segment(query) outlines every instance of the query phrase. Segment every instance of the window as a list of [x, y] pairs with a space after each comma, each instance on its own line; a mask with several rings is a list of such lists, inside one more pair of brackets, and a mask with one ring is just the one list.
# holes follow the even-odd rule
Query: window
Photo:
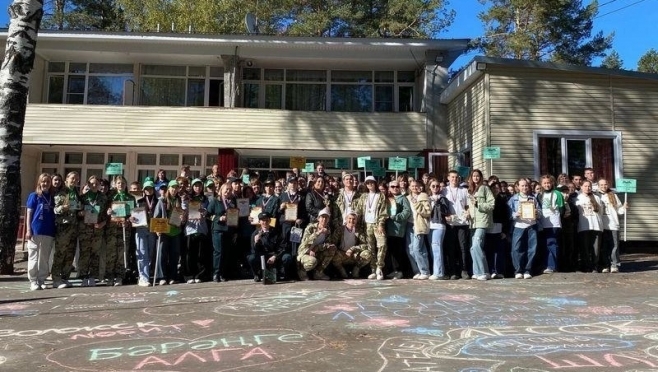
[[172, 166], [177, 166], [180, 164], [179, 161], [179, 155], [177, 154], [161, 154], [159, 160], [159, 165]]
[[124, 153], [112, 153], [108, 154], [108, 163], [120, 163], [127, 164], [126, 159], [126, 154]]
[[156, 165], [156, 154], [137, 154], [137, 165]]
[[133, 64], [91, 63], [56, 62], [49, 62], [48, 67], [48, 92], [47, 103], [87, 104], [114, 105], [123, 105], [124, 84], [133, 77]]
[[86, 156], [86, 164], [99, 164], [104, 165], [105, 163], [105, 154], [103, 153], [87, 153]]
[[[140, 80], [141, 91], [140, 104], [148, 106], [223, 106], [224, 102], [223, 85], [223, 68], [214, 66], [210, 67], [202, 66], [141, 65], [142, 78]], [[206, 85], [209, 89], [206, 95]]]
[[183, 165], [194, 166], [201, 166], [202, 156], [200, 155], [188, 155], [184, 154], [183, 156], [182, 154], [182, 163]]
[[59, 152], [43, 152], [42, 154], [41, 161], [42, 163], [51, 164], [58, 164], [59, 162]]
[[622, 175], [621, 142], [621, 132], [593, 131], [547, 131], [535, 131], [534, 135], [535, 167], [535, 175], [538, 179], [541, 174], [551, 174], [555, 176], [561, 173], [566, 173], [571, 176], [575, 174], [583, 175], [584, 168], [591, 167], [595, 170], [596, 177], [606, 178], [611, 185]]
[[66, 152], [64, 158], [64, 163], [67, 164], [82, 164], [83, 162], [83, 153], [77, 153]]

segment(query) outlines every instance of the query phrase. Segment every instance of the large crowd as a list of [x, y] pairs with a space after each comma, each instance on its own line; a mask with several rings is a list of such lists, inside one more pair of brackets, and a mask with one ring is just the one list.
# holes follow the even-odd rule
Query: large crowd
[[303, 176], [296, 168], [282, 174], [234, 170], [223, 176], [215, 165], [210, 176], [190, 179], [189, 167], [183, 166], [177, 179], [168, 180], [161, 169], [155, 178], [129, 183], [119, 174], [110, 181], [91, 175], [81, 186], [78, 173], [39, 175], [36, 188], [27, 201], [28, 276], [31, 290], [47, 289], [46, 280], [51, 275], [52, 288], [67, 288], [80, 279], [81, 286], [137, 284], [141, 286], [205, 283], [250, 278], [255, 281], [322, 280], [354, 278], [436, 280], [474, 279], [483, 281], [502, 278], [531, 279], [533, 275], [572, 271], [614, 273], [620, 271], [619, 242], [620, 217], [628, 208], [610, 188], [607, 179], [595, 179], [594, 169], [586, 168], [583, 175], [544, 175], [538, 181], [522, 177], [510, 184], [493, 175], [487, 178], [476, 168], [463, 180], [455, 170], [442, 177], [424, 173], [419, 180], [406, 173], [378, 181], [371, 175], [360, 181], [360, 174], [344, 172], [339, 177], [326, 174], [323, 164], [317, 164], [316, 171]]

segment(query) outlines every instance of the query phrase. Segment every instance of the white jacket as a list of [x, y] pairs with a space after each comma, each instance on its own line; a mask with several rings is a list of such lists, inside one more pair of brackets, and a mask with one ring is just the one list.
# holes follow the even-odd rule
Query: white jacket
[[594, 208], [588, 195], [583, 193], [579, 193], [576, 199], [576, 204], [579, 216], [577, 230], [578, 232], [590, 230], [601, 231], [603, 230], [602, 215], [604, 208], [598, 195], [592, 194], [593, 197], [598, 205], [598, 211], [594, 213]]
[[[601, 194], [601, 201], [604, 207], [604, 210], [602, 216], [603, 228], [606, 230], [611, 230], [615, 231], [619, 230], [620, 224], [618, 216], [626, 213], [626, 209], [616, 194], [613, 193]], [[610, 202], [610, 197], [614, 198], [615, 203], [616, 207]]]

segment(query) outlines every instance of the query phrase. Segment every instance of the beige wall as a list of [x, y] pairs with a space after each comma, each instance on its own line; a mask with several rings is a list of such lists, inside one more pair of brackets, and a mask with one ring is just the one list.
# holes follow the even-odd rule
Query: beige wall
[[[486, 103], [485, 99], [486, 93], [486, 76], [481, 76], [470, 88], [465, 90], [449, 103], [448, 108], [447, 132], [449, 132], [447, 148], [449, 152], [458, 152], [471, 151], [473, 168], [481, 169], [486, 174], [488, 173], [484, 166], [482, 159], [482, 149], [486, 144]], [[449, 164], [450, 168], [455, 164]]]

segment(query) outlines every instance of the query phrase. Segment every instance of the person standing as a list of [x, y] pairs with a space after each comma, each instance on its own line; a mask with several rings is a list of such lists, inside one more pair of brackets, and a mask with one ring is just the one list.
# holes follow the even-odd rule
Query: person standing
[[[161, 253], [161, 267], [164, 271], [159, 282], [160, 285], [174, 284], [178, 283], [178, 264], [181, 252], [181, 237], [182, 227], [186, 222], [187, 205], [183, 205], [183, 201], [179, 192], [180, 185], [176, 180], [172, 180], [168, 184], [167, 190], [165, 195], [159, 199], [154, 212], [154, 218], [165, 218], [169, 219], [169, 233], [159, 234], [160, 240], [160, 245], [158, 248]], [[177, 215], [179, 218], [172, 220], [173, 215]]]
[[224, 256], [227, 250], [231, 249], [232, 241], [236, 226], [228, 226], [227, 213], [230, 209], [237, 208], [235, 200], [232, 195], [232, 191], [229, 182], [220, 187], [218, 196], [210, 202], [207, 210], [207, 214], [212, 222], [213, 265], [213, 282], [223, 282], [227, 281], [225, 276], [226, 266]]
[[[537, 239], [539, 210], [540, 206], [538, 202], [534, 197], [530, 188], [530, 182], [525, 178], [520, 178], [515, 185], [519, 192], [512, 196], [508, 202], [508, 206], [511, 213], [511, 219], [513, 222], [512, 245], [512, 259], [514, 266], [516, 279], [532, 279], [531, 271], [537, 247]], [[534, 205], [534, 215], [529, 216], [522, 213], [523, 203], [530, 203]]]
[[191, 212], [193, 208], [195, 209], [194, 218], [188, 218], [185, 227], [185, 234], [187, 241], [187, 249], [184, 256], [181, 261], [184, 279], [187, 284], [201, 283], [207, 269], [206, 263], [210, 261], [208, 257], [210, 252], [208, 234], [208, 226], [206, 222], [206, 211], [209, 204], [209, 200], [204, 193], [204, 186], [202, 180], [197, 178], [191, 182], [192, 187], [192, 191], [189, 196], [189, 217], [192, 216]]
[[407, 227], [407, 238], [406, 242], [414, 273], [413, 279], [422, 280], [427, 280], [430, 276], [430, 272], [428, 254], [426, 244], [426, 239], [429, 232], [429, 219], [431, 215], [431, 208], [428, 195], [421, 191], [421, 186], [418, 181], [412, 180], [409, 184], [409, 193], [407, 197], [411, 208], [412, 214], [409, 219]]
[[367, 277], [370, 279], [384, 280], [384, 276], [383, 271], [385, 266], [386, 248], [386, 239], [385, 226], [388, 215], [387, 209], [388, 205], [386, 196], [378, 191], [377, 182], [373, 176], [368, 176], [365, 180], [365, 184], [368, 192], [361, 195], [359, 205], [361, 209], [358, 212], [363, 218], [368, 247], [370, 251], [372, 259], [370, 264], [372, 273]]
[[[297, 247], [299, 242], [295, 243], [291, 242], [290, 238], [291, 231], [294, 226], [303, 230], [308, 222], [308, 216], [305, 207], [305, 198], [298, 190], [298, 182], [296, 177], [290, 177], [287, 181], [287, 190], [281, 194], [281, 202], [279, 215], [281, 234], [286, 253], [296, 256]], [[297, 211], [295, 220], [286, 220], [286, 210], [289, 205], [294, 205]]]
[[45, 281], [49, 273], [49, 264], [50, 254], [53, 246], [56, 226], [54, 209], [55, 205], [52, 190], [52, 184], [50, 175], [46, 173], [42, 173], [38, 178], [35, 191], [28, 196], [27, 205], [26, 222], [26, 232], [25, 239], [29, 241], [28, 246], [28, 277], [31, 290], [41, 290], [46, 288]]
[[555, 189], [555, 181], [551, 175], [544, 175], [541, 179], [541, 184], [542, 190], [539, 194], [538, 199], [541, 206], [541, 216], [540, 221], [543, 228], [543, 234], [546, 246], [546, 250], [544, 260], [544, 273], [549, 274], [558, 270], [558, 261], [560, 247], [559, 245], [562, 227], [561, 220], [565, 210], [565, 203], [561, 192]]
[[437, 179], [431, 178], [428, 181], [430, 193], [429, 192], [430, 208], [430, 225], [429, 240], [431, 245], [432, 259], [432, 266], [431, 268], [432, 274], [428, 279], [435, 280], [450, 279], [445, 276], [443, 256], [444, 254], [443, 243], [446, 230], [446, 217], [450, 215], [450, 207], [447, 198], [441, 192], [441, 184]]
[[69, 288], [72, 286], [69, 279], [77, 249], [81, 218], [78, 213], [82, 207], [81, 199], [76, 188], [79, 182], [79, 176], [76, 171], [67, 173], [65, 184], [62, 188], [54, 197], [55, 205], [54, 212], [56, 217], [55, 252], [51, 272], [53, 283], [53, 288]]
[[387, 244], [387, 250], [388, 260], [391, 271], [386, 277], [389, 279], [402, 279], [404, 275], [403, 272], [408, 270], [410, 258], [407, 256], [406, 233], [408, 221], [412, 214], [411, 207], [407, 198], [402, 194], [397, 180], [392, 180], [389, 184], [388, 210], [387, 211], [389, 217], [386, 222]]
[[509, 255], [509, 246], [507, 238], [509, 231], [509, 214], [507, 202], [507, 198], [502, 192], [501, 184], [497, 181], [495, 181], [489, 185], [495, 200], [493, 215], [493, 226], [487, 230], [485, 240], [484, 248], [488, 266], [490, 270], [490, 277], [493, 279], [503, 279], [505, 274], [505, 265]]
[[151, 285], [150, 279], [150, 270], [152, 259], [155, 255], [157, 240], [157, 234], [150, 232], [148, 223], [153, 216], [157, 204], [158, 198], [155, 194], [155, 184], [149, 180], [144, 182], [142, 188], [143, 196], [135, 202], [138, 208], [143, 208], [147, 218], [147, 225], [137, 227], [135, 236], [138, 279], [138, 286], [147, 287]]
[[[125, 178], [119, 175], [114, 177], [113, 183], [115, 187], [108, 196], [109, 202], [107, 213], [109, 217], [109, 222], [106, 228], [106, 248], [105, 253], [106, 261], [105, 270], [106, 268], [105, 276], [108, 280], [108, 286], [122, 286], [126, 268], [124, 260], [130, 234], [130, 223], [128, 218], [124, 216], [120, 217], [115, 215], [111, 204], [115, 202], [132, 204], [134, 206], [135, 200], [133, 196], [127, 192], [127, 183]], [[126, 206], [126, 210], [130, 209]]]
[[485, 236], [487, 229], [493, 227], [493, 212], [495, 205], [495, 199], [493, 194], [489, 188], [484, 182], [484, 178], [482, 172], [474, 168], [468, 178], [468, 189], [469, 199], [467, 212], [469, 217], [472, 235], [471, 236], [472, 244], [470, 250], [473, 263], [473, 275], [475, 279], [484, 281], [490, 279], [489, 269], [484, 252], [484, 248]]
[[599, 241], [603, 228], [602, 216], [603, 208], [600, 197], [593, 192], [591, 182], [586, 180], [581, 184], [581, 191], [576, 199], [576, 204], [579, 213], [578, 226], [578, 240], [580, 243], [580, 270], [584, 272], [590, 272], [594, 273], [598, 272], [598, 267], [600, 254], [599, 247]]
[[468, 191], [459, 186], [459, 176], [457, 171], [451, 170], [448, 174], [448, 179], [449, 183], [442, 192], [447, 199], [450, 207], [450, 214], [446, 219], [447, 223], [447, 227], [445, 239], [446, 265], [446, 274], [450, 275], [450, 279], [470, 279], [468, 268], [472, 265], [469, 249], [469, 223], [466, 217], [466, 207], [468, 203]]
[[361, 193], [355, 188], [354, 179], [354, 175], [347, 173], [345, 173], [342, 178], [343, 186], [339, 191], [332, 205], [332, 226], [336, 229], [343, 226], [349, 213], [360, 211], [361, 209], [359, 204], [361, 200]]
[[603, 224], [602, 243], [602, 252], [601, 256], [602, 272], [606, 273], [609, 272], [614, 273], [619, 272], [621, 262], [619, 252], [619, 230], [620, 226], [619, 219], [619, 215], [625, 214], [628, 209], [628, 204], [620, 201], [617, 195], [610, 190], [606, 179], [600, 179], [598, 182], [598, 187], [603, 208], [602, 219]]
[[108, 203], [106, 195], [99, 190], [101, 180], [93, 175], [88, 178], [87, 185], [88, 191], [81, 196], [81, 200], [83, 208], [80, 214], [84, 219], [84, 223], [80, 233], [80, 254], [78, 262], [78, 273], [82, 280], [82, 287], [92, 287], [96, 285], [96, 279], [99, 275], [99, 257], [104, 238], [105, 227], [107, 222], [108, 217], [107, 213], [101, 213], [107, 210]]

